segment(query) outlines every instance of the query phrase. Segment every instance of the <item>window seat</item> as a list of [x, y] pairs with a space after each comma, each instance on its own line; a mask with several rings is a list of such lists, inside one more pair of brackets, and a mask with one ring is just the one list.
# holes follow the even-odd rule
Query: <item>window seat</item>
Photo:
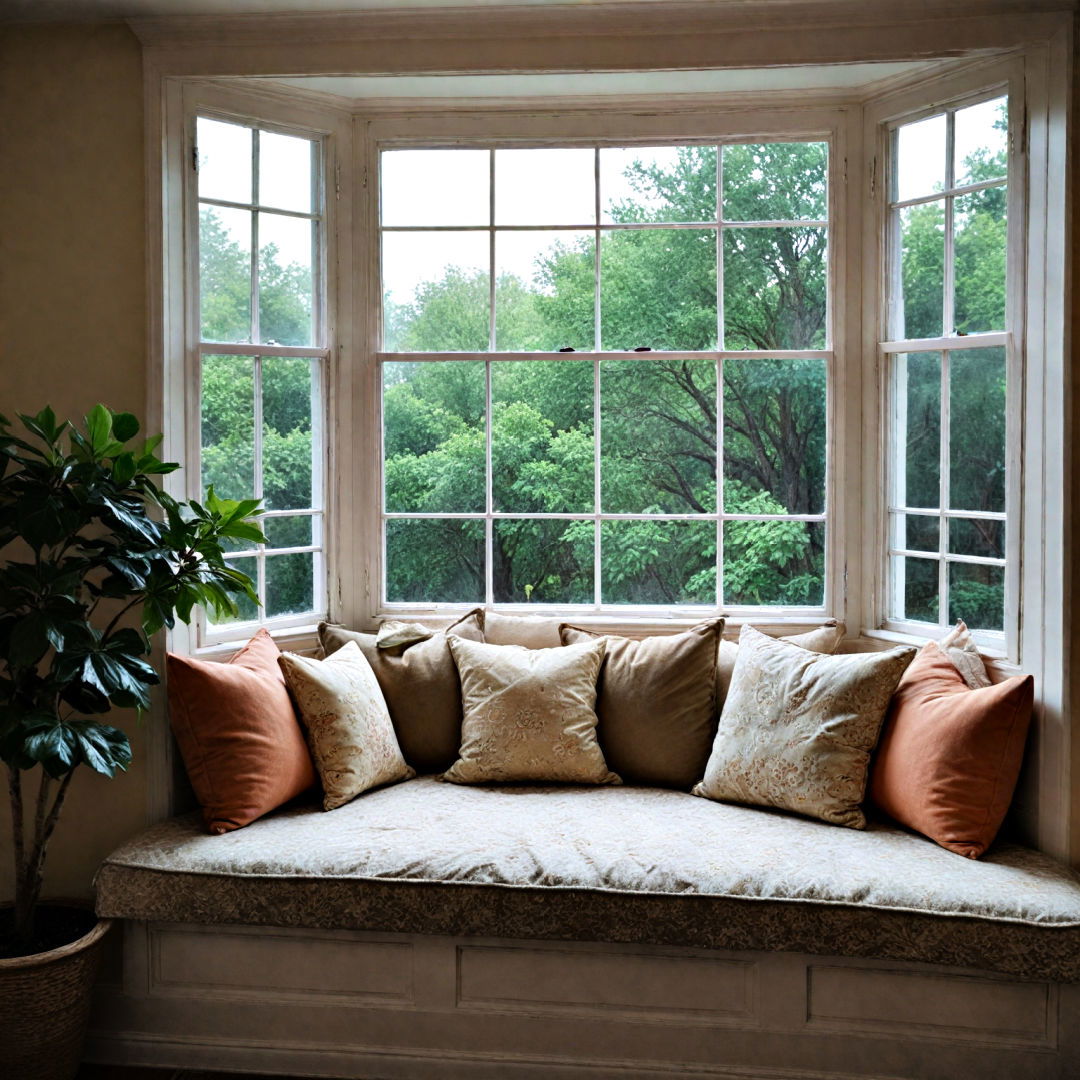
[[103, 865], [96, 880], [98, 915], [159, 923], [260, 925], [335, 930], [641, 944], [727, 950], [781, 951], [934, 963], [1059, 982], [1080, 981], [1080, 877], [1049, 856], [1001, 842], [981, 862], [968, 861], [900, 828], [873, 821], [864, 833], [770, 811], [709, 802], [680, 792], [638, 787], [463, 787], [427, 777], [372, 792], [329, 814], [311, 805], [294, 806], [232, 833], [209, 837], [194, 814], [161, 821], [121, 847]]

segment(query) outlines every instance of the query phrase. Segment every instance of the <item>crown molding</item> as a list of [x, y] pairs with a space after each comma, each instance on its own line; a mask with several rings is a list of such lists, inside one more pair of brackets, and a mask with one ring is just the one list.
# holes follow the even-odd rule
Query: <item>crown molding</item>
[[973, 18], [982, 19], [1073, 12], [1076, 0], [671, 0], [647, 2], [621, 2], [519, 6], [379, 9], [336, 13], [161, 16], [127, 20], [142, 43], [147, 47], [272, 45], [387, 41], [416, 38], [434, 40], [519, 38], [534, 35], [572, 38], [616, 35], [629, 37], [745, 33], [755, 31], [875, 27]]

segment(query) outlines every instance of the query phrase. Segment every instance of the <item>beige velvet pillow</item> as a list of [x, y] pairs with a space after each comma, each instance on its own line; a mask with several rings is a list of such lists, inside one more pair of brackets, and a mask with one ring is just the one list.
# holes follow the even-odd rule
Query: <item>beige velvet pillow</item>
[[716, 728], [715, 671], [718, 644], [725, 620], [718, 617], [678, 634], [653, 636], [635, 640], [562, 624], [561, 635], [566, 644], [603, 638], [608, 642], [599, 680], [597, 705], [599, 742], [609, 767], [627, 782], [689, 789], [703, 774]]
[[791, 643], [769, 637], [744, 625], [729, 693], [703, 780], [692, 793], [713, 799], [788, 809], [835, 824], [864, 829], [866, 822], [861, 806], [865, 796], [870, 756], [877, 742], [890, 699], [917, 650], [906, 646], [875, 653], [827, 656], [813, 653]]
[[[793, 643], [809, 651], [822, 654], [833, 654], [843, 638], [846, 631], [845, 624], [833, 622], [801, 634], [785, 636], [779, 639]], [[717, 660], [716, 701], [718, 711], [722, 711], [727, 695], [739, 648], [737, 642], [725, 640], [721, 642]]]
[[[324, 652], [330, 656], [349, 641], [355, 642], [372, 667], [383, 691], [404, 757], [420, 773], [441, 773], [456, 759], [460, 740], [462, 711], [459, 678], [447, 641], [447, 633], [483, 642], [483, 609], [475, 609], [444, 630], [434, 631], [430, 637], [415, 640], [416, 634], [405, 633], [399, 623], [387, 623], [391, 631], [380, 632], [384, 645], [380, 646], [379, 636], [324, 623], [318, 628]], [[415, 638], [391, 645], [394, 636]]]
[[355, 643], [351, 642], [323, 661], [284, 652], [278, 660], [297, 707], [324, 791], [324, 810], [340, 807], [368, 789], [416, 775], [402, 756], [382, 691], [369, 663]]
[[560, 630], [561, 619], [552, 617], [506, 615], [491, 611], [487, 611], [484, 618], [484, 639], [488, 644], [503, 645], [518, 645], [529, 649], [556, 648], [562, 645]]
[[443, 778], [460, 784], [493, 781], [534, 781], [590, 783], [619, 783], [621, 779], [609, 770], [596, 738], [596, 684], [605, 651], [604, 639], [553, 649], [530, 650], [520, 646], [496, 646], [453, 637], [448, 641], [461, 677], [464, 712], [460, 756]]

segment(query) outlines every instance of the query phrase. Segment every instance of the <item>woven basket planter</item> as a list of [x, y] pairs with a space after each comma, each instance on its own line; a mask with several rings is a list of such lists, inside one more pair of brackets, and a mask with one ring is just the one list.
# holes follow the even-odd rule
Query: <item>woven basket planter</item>
[[[99, 966], [104, 938], [111, 925], [110, 920], [99, 920], [91, 930], [79, 939], [49, 951], [0, 961], [0, 1074], [21, 1080], [72, 1080], [79, 1068], [91, 1004], [91, 992]], [[61, 901], [47, 906], [87, 906]]]

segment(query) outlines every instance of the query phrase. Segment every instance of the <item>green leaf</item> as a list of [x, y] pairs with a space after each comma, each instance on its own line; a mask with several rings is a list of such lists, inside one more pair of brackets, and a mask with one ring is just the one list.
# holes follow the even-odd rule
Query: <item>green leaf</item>
[[133, 414], [126, 412], [122, 412], [114, 415], [112, 419], [112, 430], [114, 438], [124, 444], [134, 437], [140, 429], [139, 422]]
[[123, 453], [116, 458], [113, 465], [113, 477], [116, 482], [120, 484], [126, 484], [130, 482], [136, 474], [137, 468], [133, 453]]
[[111, 412], [103, 405], [98, 403], [85, 418], [87, 431], [90, 436], [90, 444], [94, 453], [99, 456], [109, 443], [113, 420]]

